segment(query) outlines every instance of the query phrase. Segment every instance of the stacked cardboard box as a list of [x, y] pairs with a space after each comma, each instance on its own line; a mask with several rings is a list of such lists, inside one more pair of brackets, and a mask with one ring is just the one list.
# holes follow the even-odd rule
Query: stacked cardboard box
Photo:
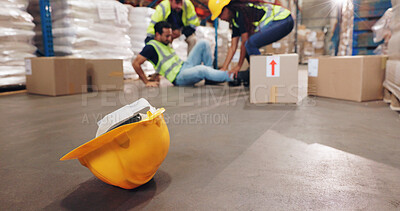
[[[325, 33], [320, 30], [312, 30], [308, 29], [303, 25], [298, 26], [298, 36], [297, 47], [299, 54], [299, 59], [300, 63], [307, 63], [309, 58], [312, 57], [325, 55]], [[262, 48], [260, 50], [263, 55], [278, 54], [287, 54], [294, 53], [294, 47], [295, 34], [293, 30], [290, 34], [280, 40]]]
[[293, 53], [294, 51], [294, 32], [293, 32], [288, 35], [280, 40], [269, 45], [259, 50], [264, 54], [284, 54]]
[[300, 62], [304, 64], [309, 62], [308, 61], [309, 57], [321, 56], [325, 54], [325, 33], [319, 30], [312, 30], [308, 29], [304, 26], [299, 26], [298, 35], [298, 47], [300, 54]]
[[355, 16], [358, 17], [370, 17], [368, 18], [375, 17], [379, 17], [383, 15], [387, 9], [391, 7], [391, 1], [389, 0], [355, 0], [353, 1], [354, 5]]
[[360, 20], [354, 21], [354, 30], [371, 30], [372, 26], [378, 21], [376, 20], [370, 20], [366, 19], [362, 19]]
[[400, 39], [400, 1], [396, 0], [392, 1], [393, 7], [391, 24], [392, 36], [389, 42], [388, 49], [389, 55], [389, 59], [387, 63], [386, 74], [385, 80], [383, 85], [392, 95], [392, 100], [391, 98], [392, 103], [391, 105], [392, 109], [396, 110], [400, 110], [399, 100], [400, 98]]
[[298, 54], [282, 54], [280, 55], [267, 56], [261, 55], [255, 56], [251, 56], [250, 63], [250, 102], [255, 104], [262, 103], [297, 103], [299, 99], [298, 92]]
[[336, 57], [319, 57], [310, 59], [308, 66], [309, 70], [308, 85], [308, 91], [309, 95], [319, 96], [354, 101], [359, 102], [375, 100], [379, 100], [383, 98], [383, 88], [382, 84], [384, 79], [386, 59], [386, 56], [338, 56]]
[[88, 59], [69, 57], [38, 57], [36, 58], [29, 58], [25, 59], [26, 75], [26, 84], [28, 93], [55, 96], [83, 93], [90, 91], [100, 91], [123, 90], [123, 79], [124, 75], [123, 68], [123, 60], [119, 59]]
[[352, 48], [352, 55], [385, 55], [387, 52], [387, 47], [384, 45], [382, 45], [381, 39], [376, 39], [371, 31], [375, 32], [374, 27], [377, 28], [373, 24], [377, 23], [377, 25], [381, 25], [385, 24], [385, 20], [381, 20], [387, 15], [387, 9], [391, 7], [391, 3], [390, 0], [354, 0], [354, 27]]

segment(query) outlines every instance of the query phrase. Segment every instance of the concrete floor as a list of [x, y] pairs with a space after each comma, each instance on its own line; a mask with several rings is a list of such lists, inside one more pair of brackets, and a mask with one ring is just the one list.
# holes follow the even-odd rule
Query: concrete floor
[[[307, 97], [298, 106], [288, 105], [251, 105], [248, 99], [248, 90], [242, 87], [230, 88], [226, 86], [202, 86], [195, 88], [164, 87], [160, 88], [145, 88], [139, 82], [129, 82], [123, 92], [107, 92], [55, 97], [24, 94], [19, 94], [0, 97], [1, 120], [0, 133], [0, 210], [229, 210], [400, 210], [400, 121], [399, 114], [389, 109], [388, 105], [382, 102], [357, 103], [323, 98]], [[95, 178], [89, 170], [79, 164], [78, 160], [58, 161], [64, 154], [94, 137], [97, 129], [96, 123], [103, 115], [145, 96], [154, 106], [166, 108], [166, 116], [171, 137], [171, 144], [168, 156], [153, 179], [148, 183], [134, 190], [125, 190], [108, 185]]]

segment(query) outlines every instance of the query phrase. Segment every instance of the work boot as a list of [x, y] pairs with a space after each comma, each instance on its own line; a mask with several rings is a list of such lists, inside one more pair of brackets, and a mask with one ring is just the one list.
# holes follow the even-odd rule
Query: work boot
[[221, 85], [219, 84], [223, 82], [212, 81], [214, 80], [209, 80], [205, 79], [205, 85]]
[[234, 80], [228, 82], [228, 85], [232, 87], [239, 86], [240, 86], [242, 81], [240, 79], [236, 78], [232, 79]]
[[239, 80], [243, 82], [243, 84], [245, 87], [249, 87], [249, 70], [245, 70], [247, 71], [239, 71], [237, 77]]

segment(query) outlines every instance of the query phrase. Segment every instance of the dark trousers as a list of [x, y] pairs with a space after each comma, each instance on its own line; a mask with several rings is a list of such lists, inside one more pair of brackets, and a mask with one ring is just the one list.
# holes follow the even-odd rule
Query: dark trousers
[[249, 37], [249, 38], [245, 44], [247, 55], [251, 56], [252, 55], [260, 55], [259, 47], [260, 48], [270, 44], [274, 42], [278, 41], [289, 34], [292, 30], [294, 26], [294, 22], [292, 17], [290, 14], [288, 17], [282, 20], [276, 21], [272, 21], [265, 26], [259, 31]]

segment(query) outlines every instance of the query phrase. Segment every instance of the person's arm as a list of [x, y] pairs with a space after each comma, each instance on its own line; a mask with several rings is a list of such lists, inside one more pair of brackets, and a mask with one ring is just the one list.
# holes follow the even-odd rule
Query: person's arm
[[146, 33], [147, 31], [147, 37], [146, 35], [145, 43], [146, 43], [152, 39], [154, 39], [155, 35], [155, 31], [154, 27], [157, 22], [164, 21], [165, 19], [164, 15], [165, 15], [163, 11], [164, 11], [163, 7], [165, 6], [162, 4], [160, 4], [156, 6], [155, 11], [151, 17], [151, 21], [148, 27]]
[[228, 50], [227, 56], [221, 69], [222, 70], [228, 70], [228, 67], [237, 49], [238, 43], [239, 41], [239, 37], [233, 37], [231, 41], [231, 45]]
[[136, 72], [139, 76], [140, 79], [145, 83], [147, 87], [158, 87], [159, 83], [157, 82], [153, 82], [148, 80], [142, 68], [141, 67], [142, 64], [147, 60], [146, 57], [143, 56], [139, 54], [138, 55], [133, 62], [132, 65]]
[[230, 70], [230, 73], [234, 73], [236, 75], [240, 70], [244, 62], [244, 61], [246, 54], [246, 49], [245, 44], [248, 39], [248, 33], [246, 32], [241, 35], [241, 48], [239, 61], [237, 65]]
[[195, 8], [193, 4], [190, 0], [188, 1], [183, 0], [187, 7], [186, 10], [186, 17], [187, 21], [186, 21], [188, 25], [186, 26], [190, 26], [195, 29], [196, 27], [200, 25], [200, 21], [195, 10]]

